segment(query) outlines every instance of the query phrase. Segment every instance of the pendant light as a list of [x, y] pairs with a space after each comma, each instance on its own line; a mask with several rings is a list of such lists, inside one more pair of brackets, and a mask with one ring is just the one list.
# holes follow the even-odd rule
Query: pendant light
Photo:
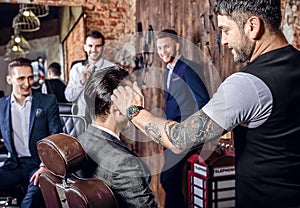
[[16, 28], [14, 31], [14, 35], [12, 35], [10, 40], [7, 44], [6, 47], [6, 52], [4, 56], [4, 59], [7, 61], [13, 58], [18, 57], [25, 57], [28, 52], [29, 54], [30, 49], [30, 46], [28, 42], [20, 33]]
[[13, 28], [17, 29], [18, 31], [25, 32], [31, 32], [36, 31], [40, 29], [40, 22], [38, 17], [30, 10], [25, 10], [21, 12], [13, 19]]
[[49, 13], [49, 6], [45, 5], [41, 5], [27, 4], [20, 4], [19, 7], [19, 12], [21, 13], [25, 11], [29, 11], [29, 10], [33, 12], [34, 13], [36, 17], [44, 17], [48, 15]]

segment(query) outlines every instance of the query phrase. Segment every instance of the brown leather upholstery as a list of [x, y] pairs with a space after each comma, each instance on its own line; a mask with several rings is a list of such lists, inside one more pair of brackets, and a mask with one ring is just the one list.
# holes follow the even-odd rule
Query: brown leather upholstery
[[48, 172], [41, 174], [39, 179], [41, 188], [44, 198], [47, 207], [68, 207], [72, 208], [79, 207], [94, 207], [109, 208], [118, 207], [113, 193], [109, 187], [101, 180], [92, 178], [86, 179], [80, 178], [72, 174], [76, 171], [79, 170], [88, 157], [77, 139], [67, 134], [55, 134], [45, 138], [39, 142], [37, 146], [40, 159], [49, 170]]

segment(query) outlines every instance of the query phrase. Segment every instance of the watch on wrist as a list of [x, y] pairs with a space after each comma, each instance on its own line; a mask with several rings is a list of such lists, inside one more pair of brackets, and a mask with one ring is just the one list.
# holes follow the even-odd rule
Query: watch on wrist
[[130, 106], [126, 109], [126, 115], [129, 120], [131, 120], [136, 116], [139, 114], [140, 110], [145, 109], [141, 106], [132, 105]]

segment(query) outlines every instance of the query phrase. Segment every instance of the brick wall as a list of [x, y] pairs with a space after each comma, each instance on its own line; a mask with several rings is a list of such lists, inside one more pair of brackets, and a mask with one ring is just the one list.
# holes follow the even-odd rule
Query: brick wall
[[300, 50], [300, 1], [298, 0], [287, 0], [283, 1], [283, 24], [282, 26], [284, 33], [288, 40], [290, 44], [292, 44], [297, 48]]

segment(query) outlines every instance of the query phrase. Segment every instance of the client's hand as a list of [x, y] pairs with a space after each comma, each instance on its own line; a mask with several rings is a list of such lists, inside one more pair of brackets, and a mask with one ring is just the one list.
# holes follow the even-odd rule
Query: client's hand
[[40, 167], [32, 176], [30, 179], [30, 182], [34, 180], [34, 184], [35, 186], [39, 184], [38, 181], [39, 183], [39, 175], [42, 173], [47, 171], [47, 168], [45, 167]]

